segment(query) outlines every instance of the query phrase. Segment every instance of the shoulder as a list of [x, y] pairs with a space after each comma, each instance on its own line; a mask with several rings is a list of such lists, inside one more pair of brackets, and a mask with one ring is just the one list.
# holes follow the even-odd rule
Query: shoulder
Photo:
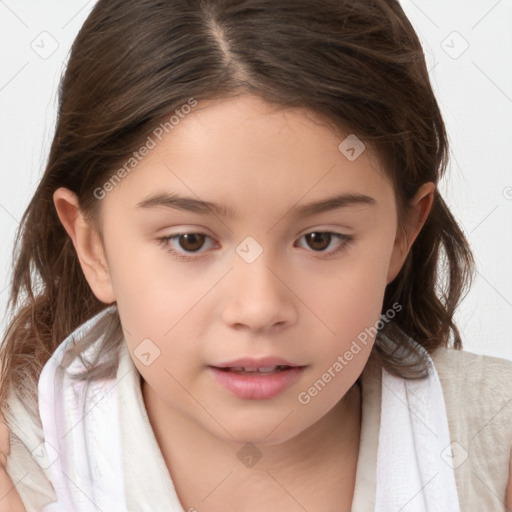
[[445, 459], [454, 469], [462, 510], [502, 510], [508, 481], [510, 457], [512, 446], [512, 361], [501, 358], [441, 347], [434, 352], [431, 356], [442, 386], [451, 440], [450, 459]]
[[471, 395], [476, 398], [482, 394], [495, 393], [500, 397], [512, 399], [512, 361], [494, 356], [482, 355], [466, 351], [443, 347], [439, 347], [431, 356], [438, 374], [443, 386], [452, 389], [461, 389], [471, 385], [472, 391]]
[[512, 361], [497, 357], [477, 354], [462, 350], [440, 347], [431, 356], [438, 374], [443, 390], [444, 398], [450, 425], [460, 436], [484, 443], [491, 442], [503, 450], [512, 448]]

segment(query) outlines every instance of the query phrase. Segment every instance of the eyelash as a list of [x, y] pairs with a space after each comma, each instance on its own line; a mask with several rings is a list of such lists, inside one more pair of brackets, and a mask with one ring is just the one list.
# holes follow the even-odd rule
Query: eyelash
[[[194, 256], [191, 254], [202, 254], [201, 250], [185, 254], [177, 251], [168, 245], [174, 239], [179, 239], [180, 236], [187, 235], [200, 235], [205, 237], [211, 239], [207, 234], [199, 232], [181, 232], [168, 236], [157, 238], [158, 244], [164, 247], [166, 251], [173, 255], [177, 259], [185, 261], [191, 261], [196, 259], [200, 256]], [[313, 231], [303, 234], [299, 239], [304, 237], [313, 233], [322, 234], [329, 234], [344, 243], [342, 243], [339, 247], [332, 251], [329, 252], [312, 250], [309, 252], [318, 253], [320, 257], [326, 259], [337, 255], [348, 248], [354, 242], [354, 236], [327, 231]]]

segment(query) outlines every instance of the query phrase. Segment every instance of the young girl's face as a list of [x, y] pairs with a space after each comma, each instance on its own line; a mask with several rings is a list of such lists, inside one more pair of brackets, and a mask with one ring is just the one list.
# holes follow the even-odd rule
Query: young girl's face
[[[397, 230], [397, 217], [393, 187], [368, 146], [357, 158], [339, 146], [350, 133], [336, 134], [332, 128], [300, 110], [279, 110], [257, 98], [247, 95], [224, 100], [202, 101], [163, 136], [135, 168], [101, 200], [104, 247], [108, 279], [88, 278], [95, 292], [105, 303], [116, 300], [126, 339], [135, 364], [163, 414], [180, 419], [226, 440], [270, 444], [292, 438], [320, 420], [336, 405], [360, 375], [370, 354], [373, 338], [368, 335], [366, 345], [360, 341], [379, 320], [386, 285], [396, 276], [406, 255]], [[232, 371], [234, 367], [258, 368], [278, 365], [294, 367], [261, 373]]]

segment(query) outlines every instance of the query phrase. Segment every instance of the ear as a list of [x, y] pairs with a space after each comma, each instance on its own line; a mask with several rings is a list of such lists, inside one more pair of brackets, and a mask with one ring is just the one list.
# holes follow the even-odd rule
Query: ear
[[61, 187], [54, 192], [53, 199], [58, 216], [62, 224], [72, 241], [86, 279], [94, 294], [101, 302], [109, 304], [115, 302], [115, 297], [102, 241], [96, 228], [87, 221], [80, 210], [76, 194], [66, 188]]
[[434, 198], [435, 188], [434, 182], [427, 182], [422, 185], [410, 202], [407, 217], [404, 222], [404, 226], [398, 226], [397, 233], [395, 240], [388, 270], [387, 285], [394, 280], [400, 271], [414, 241], [420, 232], [431, 210]]

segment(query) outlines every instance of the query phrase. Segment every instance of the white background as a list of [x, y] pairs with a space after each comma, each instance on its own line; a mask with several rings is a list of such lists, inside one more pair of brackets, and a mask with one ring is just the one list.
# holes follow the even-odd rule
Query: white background
[[[463, 302], [456, 316], [466, 350], [512, 359], [512, 159], [512, 0], [401, 0], [402, 5], [422, 41], [434, 88], [446, 123], [451, 145], [451, 163], [446, 180], [441, 183], [441, 190], [471, 243], [478, 264], [474, 286]], [[72, 41], [95, 2], [83, 0], [0, 0], [0, 156], [0, 235], [0, 330], [5, 328], [4, 314], [12, 267], [11, 256], [15, 230], [43, 171], [55, 124], [57, 87]]]

